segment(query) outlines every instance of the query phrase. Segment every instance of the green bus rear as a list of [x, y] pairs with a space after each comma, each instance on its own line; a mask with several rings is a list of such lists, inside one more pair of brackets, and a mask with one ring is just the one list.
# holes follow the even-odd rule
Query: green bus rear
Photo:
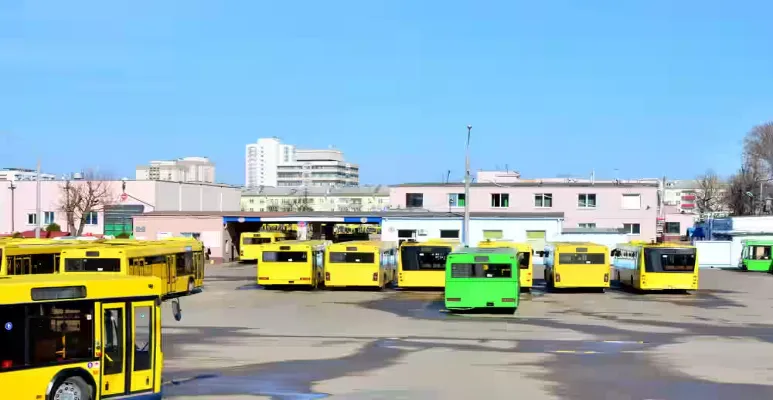
[[772, 257], [773, 241], [755, 240], [748, 240], [744, 242], [739, 268], [743, 270], [750, 271], [768, 272], [773, 273], [773, 264]]
[[445, 307], [450, 311], [459, 311], [481, 309], [508, 309], [514, 311], [518, 308], [520, 288], [517, 250], [510, 248], [463, 248], [449, 254], [446, 261], [445, 292]]

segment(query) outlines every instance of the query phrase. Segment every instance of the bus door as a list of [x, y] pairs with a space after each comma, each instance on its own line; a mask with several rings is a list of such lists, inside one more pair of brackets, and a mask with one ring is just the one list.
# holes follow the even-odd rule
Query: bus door
[[153, 343], [153, 337], [155, 316], [153, 314], [155, 306], [153, 301], [138, 301], [131, 304], [132, 311], [131, 316], [131, 338], [132, 346], [127, 346], [127, 350], [134, 351], [131, 357], [131, 366], [130, 393], [145, 391], [152, 389], [154, 382], [154, 367], [155, 361], [153, 355], [153, 350], [155, 343]]
[[[103, 344], [101, 352], [102, 376], [101, 397], [113, 395], [124, 394], [126, 390], [126, 370], [125, 366], [127, 357], [125, 355], [127, 346], [125, 345], [127, 337], [125, 327], [125, 307], [124, 303], [107, 303], [102, 305], [102, 340]], [[99, 345], [97, 349], [99, 352]]]
[[165, 294], [173, 293], [176, 288], [177, 275], [176, 271], [175, 260], [175, 255], [166, 255], [167, 285], [166, 289]]

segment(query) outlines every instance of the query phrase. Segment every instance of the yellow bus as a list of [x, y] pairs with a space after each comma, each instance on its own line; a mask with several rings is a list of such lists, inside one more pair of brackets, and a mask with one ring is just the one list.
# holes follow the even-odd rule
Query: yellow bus
[[524, 292], [529, 292], [533, 285], [533, 249], [531, 245], [526, 243], [521, 243], [504, 240], [487, 240], [478, 243], [478, 247], [485, 248], [511, 248], [517, 251], [520, 272], [519, 277], [520, 290]]
[[629, 286], [638, 290], [666, 290], [670, 289], [687, 290], [698, 290], [699, 267], [696, 247], [690, 245], [674, 243], [637, 243], [620, 244], [611, 252], [614, 277], [620, 284]]
[[257, 261], [258, 259], [260, 246], [264, 244], [275, 243], [286, 239], [286, 234], [278, 231], [264, 231], [260, 232], [243, 232], [240, 236], [240, 261]]
[[433, 239], [425, 242], [406, 241], [400, 244], [398, 262], [398, 278], [397, 287], [402, 288], [445, 288], [445, 279], [446, 257], [461, 244], [457, 241]]
[[63, 241], [59, 243], [56, 241], [49, 243], [35, 242], [31, 243], [20, 241], [5, 241], [0, 243], [0, 276], [7, 275], [50, 274], [59, 272], [59, 261], [61, 252], [66, 249], [93, 247], [93, 244], [86, 242], [69, 242]]
[[610, 287], [610, 272], [609, 251], [606, 246], [593, 243], [575, 242], [548, 243], [545, 248], [544, 263], [544, 278], [548, 289], [559, 288], [598, 288], [603, 290]]
[[324, 266], [326, 287], [361, 287], [374, 286], [381, 289], [393, 283], [396, 275], [396, 267], [395, 263], [397, 248], [395, 242], [369, 241], [353, 241], [334, 244], [327, 247]]
[[323, 283], [324, 261], [324, 254], [327, 247], [331, 245], [331, 241], [315, 240], [307, 241], [294, 240], [262, 245], [259, 251], [259, 259], [257, 271], [257, 283], [262, 286], [291, 285], [309, 286], [312, 288], [316, 288]]
[[76, 248], [69, 248], [62, 251], [60, 262], [60, 272], [64, 274], [81, 274], [87, 272], [96, 272], [122, 275], [155, 276], [161, 278], [164, 283], [163, 293], [166, 298], [190, 293], [203, 285], [205, 257], [202, 243], [194, 239], [187, 240], [175, 240], [143, 245], [115, 245], [103, 244], [99, 246]]
[[4, 399], [24, 400], [42, 399], [50, 400], [71, 399], [94, 400], [117, 397], [126, 398], [161, 399], [163, 355], [161, 349], [161, 281], [155, 277], [119, 277], [96, 274], [77, 275], [31, 275], [0, 278], [0, 313], [4, 325], [0, 335], [0, 383]]

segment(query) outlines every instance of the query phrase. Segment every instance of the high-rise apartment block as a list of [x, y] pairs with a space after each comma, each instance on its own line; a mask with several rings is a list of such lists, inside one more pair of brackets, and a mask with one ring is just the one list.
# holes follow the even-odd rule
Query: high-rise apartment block
[[277, 137], [260, 139], [255, 143], [246, 145], [245, 180], [245, 187], [254, 188], [262, 186], [272, 187], [357, 186], [359, 182], [359, 165], [345, 162], [343, 153], [339, 150], [333, 149], [306, 150], [297, 148], [293, 145], [283, 144]]
[[208, 158], [202, 157], [186, 157], [175, 160], [161, 161], [152, 161], [146, 166], [138, 166], [136, 169], [136, 180], [155, 180], [181, 182], [191, 182], [214, 183], [215, 179], [215, 165]]

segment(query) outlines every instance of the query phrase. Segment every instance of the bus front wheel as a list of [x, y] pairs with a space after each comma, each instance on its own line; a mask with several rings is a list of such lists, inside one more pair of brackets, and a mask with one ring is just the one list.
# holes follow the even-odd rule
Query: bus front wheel
[[92, 400], [93, 398], [92, 394], [93, 392], [92, 388], [86, 383], [84, 379], [76, 376], [73, 376], [66, 379], [57, 386], [52, 393], [50, 399], [55, 400], [71, 399], [78, 400]]

